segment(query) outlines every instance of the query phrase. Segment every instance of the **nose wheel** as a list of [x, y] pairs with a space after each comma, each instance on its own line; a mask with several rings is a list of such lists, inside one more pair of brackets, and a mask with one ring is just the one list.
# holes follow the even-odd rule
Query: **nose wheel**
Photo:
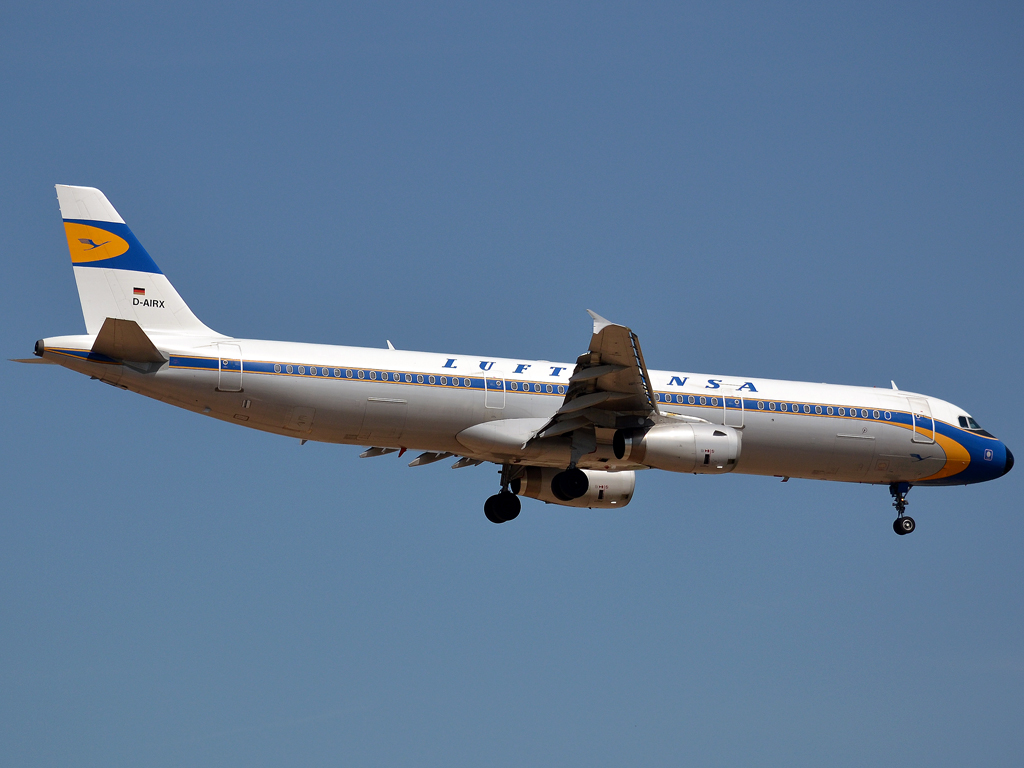
[[897, 514], [897, 518], [893, 524], [893, 529], [896, 534], [901, 535], [905, 535], [913, 532], [916, 527], [915, 521], [910, 517], [905, 515], [905, 511], [907, 504], [906, 495], [911, 488], [911, 484], [903, 482], [904, 483], [894, 483], [889, 486], [890, 493], [894, 499], [893, 506], [896, 510]]
[[916, 526], [915, 521], [910, 516], [903, 516], [896, 519], [893, 524], [894, 531], [899, 535], [903, 535], [911, 533], [915, 530]]

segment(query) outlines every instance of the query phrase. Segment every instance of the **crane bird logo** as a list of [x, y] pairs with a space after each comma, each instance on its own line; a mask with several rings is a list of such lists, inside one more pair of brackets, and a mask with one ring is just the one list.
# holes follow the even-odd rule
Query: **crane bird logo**
[[93, 250], [109, 243], [110, 241], [105, 242], [97, 244], [91, 239], [79, 238], [79, 242], [83, 245], [90, 246], [84, 250]]

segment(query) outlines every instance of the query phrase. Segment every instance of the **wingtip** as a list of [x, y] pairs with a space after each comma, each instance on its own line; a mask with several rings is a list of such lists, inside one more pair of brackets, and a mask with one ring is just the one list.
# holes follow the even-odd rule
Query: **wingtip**
[[597, 334], [606, 327], [615, 324], [591, 310], [587, 309], [588, 314], [592, 317], [594, 324], [593, 334]]

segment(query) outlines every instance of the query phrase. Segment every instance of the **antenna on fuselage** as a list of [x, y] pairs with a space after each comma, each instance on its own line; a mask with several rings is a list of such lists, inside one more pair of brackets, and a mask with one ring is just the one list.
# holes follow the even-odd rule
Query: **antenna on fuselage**
[[891, 381], [891, 385], [893, 390], [899, 391], [899, 389], [895, 382], [892, 379]]

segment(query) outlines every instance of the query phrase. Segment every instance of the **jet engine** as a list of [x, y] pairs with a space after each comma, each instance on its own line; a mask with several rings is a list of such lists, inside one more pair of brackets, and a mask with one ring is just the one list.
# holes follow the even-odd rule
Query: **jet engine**
[[593, 508], [620, 508], [626, 506], [632, 498], [635, 486], [635, 471], [614, 472], [599, 470], [582, 469], [590, 483], [587, 492], [579, 498], [566, 500], [557, 497], [552, 490], [552, 478], [562, 470], [556, 468], [538, 467], [525, 467], [525, 473], [511, 482], [511, 489], [516, 494], [533, 498], [549, 503], [572, 507]]
[[613, 450], [616, 458], [658, 469], [676, 472], [717, 474], [729, 472], [735, 468], [741, 454], [741, 437], [739, 431], [731, 427], [712, 424], [695, 423], [691, 424], [659, 424], [647, 430], [619, 430], [613, 437]]

